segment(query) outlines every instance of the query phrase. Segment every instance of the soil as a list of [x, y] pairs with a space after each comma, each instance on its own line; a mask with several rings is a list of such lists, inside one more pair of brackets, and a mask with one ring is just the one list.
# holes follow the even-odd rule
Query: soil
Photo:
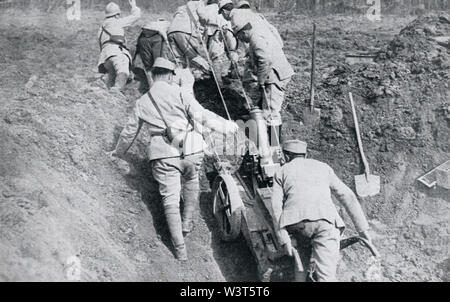
[[[109, 93], [97, 71], [98, 46], [95, 36], [102, 17], [101, 12], [83, 12], [82, 22], [68, 22], [63, 11], [50, 14], [9, 10], [1, 12], [0, 25], [0, 125], [0, 281], [71, 281], [73, 258], [81, 263], [80, 281], [256, 281], [256, 265], [243, 238], [232, 244], [221, 242], [212, 212], [210, 185], [206, 177], [202, 175], [202, 197], [194, 231], [187, 239], [189, 262], [181, 263], [174, 259], [156, 184], [152, 178], [145, 154], [145, 132], [124, 161], [111, 161], [104, 153], [112, 150], [135, 99], [139, 96], [139, 82], [130, 83], [125, 98]], [[283, 137], [304, 139], [308, 142], [312, 157], [329, 163], [343, 180], [354, 189], [353, 175], [362, 174], [362, 166], [357, 147], [347, 92], [351, 89], [355, 98], [365, 150], [374, 174], [382, 176], [382, 192], [374, 197], [360, 199], [372, 226], [374, 241], [382, 256], [377, 281], [449, 281], [449, 192], [441, 188], [429, 189], [417, 182], [418, 177], [449, 159], [449, 47], [438, 43], [432, 37], [449, 35], [449, 25], [436, 16], [411, 17], [385, 16], [381, 23], [343, 16], [314, 18], [318, 27], [317, 49], [317, 107], [321, 109], [321, 120], [317, 127], [303, 125], [303, 109], [307, 108], [309, 89], [311, 21], [303, 16], [274, 15], [267, 16], [279, 29], [285, 41], [285, 51], [296, 72], [289, 86], [285, 103]], [[373, 280], [373, 264], [368, 252], [358, 245], [344, 250], [338, 276], [343, 281]], [[223, 115], [224, 111], [211, 82], [196, 84], [196, 95], [205, 106]], [[345, 54], [354, 51], [369, 51], [375, 53], [375, 63], [350, 65], [345, 62]], [[225, 94], [234, 119], [244, 111], [235, 92], [228, 90]], [[138, 25], [129, 31], [130, 46], [134, 44], [139, 32]], [[353, 225], [342, 210], [348, 226], [346, 236], [354, 234]], [[150, 20], [161, 16], [145, 13], [145, 19]]]

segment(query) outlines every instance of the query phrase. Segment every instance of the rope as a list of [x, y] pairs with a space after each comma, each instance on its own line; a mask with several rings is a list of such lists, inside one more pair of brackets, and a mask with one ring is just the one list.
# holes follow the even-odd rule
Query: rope
[[207, 58], [208, 63], [210, 66], [214, 80], [216, 84], [218, 91], [226, 112], [228, 119], [231, 120], [231, 115], [230, 117], [229, 111], [223, 96], [219, 82], [218, 82], [216, 74], [214, 70], [211, 58], [210, 58], [208, 50], [203, 39], [200, 35], [199, 27], [188, 5], [186, 5], [188, 13], [189, 13], [191, 20], [192, 24], [194, 24], [195, 28], [195, 30], [200, 37], [200, 43], [202, 46]]
[[[249, 100], [243, 84], [243, 82], [240, 76], [238, 71], [238, 67], [236, 62], [232, 60], [230, 60], [232, 63], [237, 75], [239, 83], [243, 93], [244, 97], [249, 109], [253, 108]], [[228, 53], [231, 53], [231, 51], [226, 41], [226, 38], [224, 34], [223, 30], [219, 25], [219, 29], [222, 36], [223, 42]]]

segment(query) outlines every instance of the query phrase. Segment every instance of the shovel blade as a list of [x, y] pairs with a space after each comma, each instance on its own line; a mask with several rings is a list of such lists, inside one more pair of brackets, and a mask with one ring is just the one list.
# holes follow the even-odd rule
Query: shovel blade
[[303, 111], [303, 123], [306, 125], [315, 125], [319, 123], [320, 121], [321, 112], [320, 109], [315, 108], [312, 111], [308, 108]]
[[361, 197], [365, 197], [374, 196], [380, 193], [380, 177], [375, 175], [370, 174], [368, 175], [364, 174], [362, 175], [356, 175], [355, 178], [355, 184], [357, 195]]

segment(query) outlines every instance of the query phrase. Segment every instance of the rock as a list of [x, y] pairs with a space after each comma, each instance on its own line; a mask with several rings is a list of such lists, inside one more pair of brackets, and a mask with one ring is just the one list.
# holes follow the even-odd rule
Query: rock
[[86, 161], [84, 153], [81, 148], [77, 146], [73, 149], [71, 151], [69, 155], [74, 164], [84, 169], [88, 168], [87, 167]]
[[400, 127], [398, 131], [399, 131], [399, 134], [400, 138], [408, 140], [412, 140], [416, 139], [417, 134], [416, 134], [415, 130], [411, 127]]
[[37, 75], [32, 75], [28, 81], [25, 85], [26, 90], [27, 89], [31, 89], [36, 81], [37, 81], [38, 77]]
[[421, 213], [418, 218], [414, 221], [412, 222], [417, 225], [426, 226], [431, 225], [435, 223], [435, 218], [429, 215], [422, 213]]
[[9, 110], [4, 118], [4, 121], [9, 124], [24, 124], [30, 122], [32, 119], [32, 115], [30, 112], [23, 108], [15, 108], [10, 110]]
[[335, 77], [336, 78], [333, 78], [327, 83], [332, 86], [337, 86], [339, 82], [339, 78]]

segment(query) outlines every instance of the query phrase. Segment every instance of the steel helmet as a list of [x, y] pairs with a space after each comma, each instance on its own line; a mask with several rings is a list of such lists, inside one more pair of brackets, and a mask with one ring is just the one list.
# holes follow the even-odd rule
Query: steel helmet
[[251, 19], [249, 18], [248, 14], [244, 14], [243, 11], [239, 10], [233, 10], [232, 14], [231, 19], [232, 28], [235, 34], [236, 34], [249, 24]]
[[249, 9], [251, 7], [249, 2], [244, 0], [243, 1], [239, 1], [237, 5], [237, 8], [241, 8], [245, 6], [248, 6]]
[[307, 152], [307, 143], [299, 140], [288, 140], [283, 143], [283, 150], [289, 152], [296, 154], [306, 154]]
[[230, 0], [220, 0], [219, 3], [219, 12], [225, 5], [229, 4], [233, 4], [234, 3]]
[[106, 17], [111, 17], [116, 15], [121, 14], [121, 10], [118, 4], [114, 3], [115, 2], [111, 2], [107, 4], [105, 8], [105, 13]]

